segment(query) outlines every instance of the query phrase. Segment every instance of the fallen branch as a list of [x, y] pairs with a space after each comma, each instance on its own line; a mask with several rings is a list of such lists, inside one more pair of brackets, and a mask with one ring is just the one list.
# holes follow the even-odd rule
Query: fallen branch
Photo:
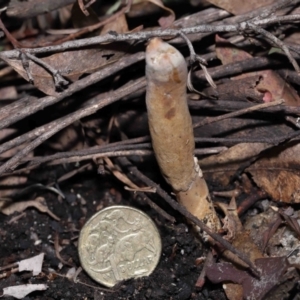
[[[279, 16], [261, 20], [256, 20], [251, 22], [245, 21], [238, 24], [224, 25], [208, 25], [208, 24], [178, 29], [169, 29], [147, 30], [131, 33], [119, 34], [115, 32], [111, 32], [107, 34], [95, 37], [66, 42], [60, 45], [35, 48], [23, 48], [27, 53], [38, 54], [62, 51], [90, 46], [98, 45], [103, 43], [129, 41], [145, 41], [151, 38], [156, 37], [166, 38], [177, 37], [182, 33], [186, 35], [190, 34], [207, 33], [230, 32], [239, 33], [245, 31], [248, 35], [250, 26], [249, 24], [256, 26], [264, 26], [279, 23], [300, 21], [300, 15], [298, 15]], [[0, 56], [8, 58], [18, 58], [18, 50], [2, 51]]]

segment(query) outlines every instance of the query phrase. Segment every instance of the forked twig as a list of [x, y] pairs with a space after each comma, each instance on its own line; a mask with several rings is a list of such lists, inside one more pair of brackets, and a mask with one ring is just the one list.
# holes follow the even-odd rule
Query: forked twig
[[[60, 88], [69, 84], [69, 82], [65, 79], [62, 76], [59, 71], [55, 69], [50, 65], [44, 61], [33, 55], [20, 50], [21, 53], [25, 56], [26, 56], [39, 65], [45, 68], [53, 77], [54, 83], [55, 83], [55, 87], [59, 89]], [[29, 72], [30, 74], [30, 71]]]
[[283, 50], [283, 51], [286, 55], [290, 61], [297, 72], [299, 75], [300, 71], [300, 68], [297, 62], [294, 58], [290, 52], [289, 48], [279, 39], [274, 35], [262, 28], [258, 26], [251, 23], [247, 23], [246, 26], [247, 26], [255, 32], [255, 33], [260, 34], [266, 38], [269, 42], [273, 43]]
[[178, 33], [185, 41], [186, 42], [190, 52], [190, 57], [191, 69], [188, 74], [188, 77], [187, 86], [189, 90], [195, 92], [199, 94], [203, 94], [202, 93], [196, 90], [193, 86], [191, 79], [191, 72], [195, 63], [198, 62], [205, 75], [206, 79], [211, 86], [215, 89], [217, 88], [217, 87], [208, 71], [206, 67], [207, 63], [205, 59], [201, 58], [200, 56], [196, 54], [193, 46], [191, 42], [186, 35], [182, 32]]

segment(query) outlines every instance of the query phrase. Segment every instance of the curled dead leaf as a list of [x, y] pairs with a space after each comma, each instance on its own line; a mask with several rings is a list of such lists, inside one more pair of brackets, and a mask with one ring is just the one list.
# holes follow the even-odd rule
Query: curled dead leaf
[[19, 202], [8, 203], [7, 205], [3, 205], [0, 210], [3, 214], [8, 215], [10, 215], [16, 212], [22, 212], [26, 209], [30, 207], [33, 207], [43, 213], [46, 213], [54, 219], [58, 221], [60, 220], [60, 218], [50, 211], [43, 197], [39, 197], [34, 200], [23, 201]]

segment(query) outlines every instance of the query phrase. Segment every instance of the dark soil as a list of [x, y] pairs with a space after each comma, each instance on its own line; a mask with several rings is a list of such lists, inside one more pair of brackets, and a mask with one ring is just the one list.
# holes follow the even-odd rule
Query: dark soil
[[[45, 283], [49, 288], [45, 291], [33, 292], [23, 299], [96, 299], [176, 299], [180, 300], [189, 299], [226, 299], [220, 286], [210, 286], [208, 282], [203, 290], [197, 290], [194, 286], [203, 265], [196, 266], [195, 262], [196, 258], [204, 256], [206, 249], [196, 237], [195, 233], [182, 217], [170, 209], [165, 208], [167, 212], [176, 217], [176, 224], [172, 224], [139, 199], [134, 197], [132, 193], [124, 192], [123, 188], [113, 177], [96, 175], [96, 169], [90, 173], [79, 176], [60, 187], [67, 199], [62, 200], [55, 194], [51, 193], [37, 194], [44, 196], [51, 211], [61, 218], [59, 222], [33, 208], [27, 209], [26, 214], [15, 223], [9, 224], [8, 222], [19, 213], [9, 216], [0, 215], [0, 234], [1, 238], [0, 257], [0, 265], [4, 266], [38, 254], [44, 251], [45, 255], [42, 274], [34, 277], [29, 272], [15, 273], [0, 281], [0, 288], [16, 285], [31, 283]], [[80, 267], [77, 249], [77, 244], [79, 231], [86, 221], [90, 217], [98, 210], [111, 205], [128, 205], [140, 209], [150, 216], [158, 227], [162, 241], [162, 254], [158, 265], [151, 276], [123, 282], [113, 289], [109, 290], [105, 289], [99, 284], [95, 282], [83, 271], [78, 276], [79, 282], [75, 283], [64, 276], [72, 266], [63, 265], [55, 255], [54, 238], [57, 233], [62, 249], [60, 253], [63, 259], [77, 268]], [[50, 172], [49, 177], [54, 176]], [[5, 299], [14, 299], [10, 297]]]

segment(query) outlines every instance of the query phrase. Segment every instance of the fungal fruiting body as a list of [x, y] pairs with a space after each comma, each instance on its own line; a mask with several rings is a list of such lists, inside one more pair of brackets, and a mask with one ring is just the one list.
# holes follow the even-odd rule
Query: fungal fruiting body
[[219, 222], [210, 199], [208, 189], [200, 168], [193, 154], [195, 145], [193, 131], [192, 122], [187, 103], [186, 91], [187, 75], [187, 66], [184, 58], [180, 52], [172, 46], [158, 38], [154, 38], [150, 42], [146, 50], [146, 76], [147, 80], [146, 101], [148, 116], [148, 120], [152, 143], [156, 158], [162, 173], [167, 182], [171, 185], [179, 201], [193, 214], [203, 221], [213, 229], [219, 228]]

